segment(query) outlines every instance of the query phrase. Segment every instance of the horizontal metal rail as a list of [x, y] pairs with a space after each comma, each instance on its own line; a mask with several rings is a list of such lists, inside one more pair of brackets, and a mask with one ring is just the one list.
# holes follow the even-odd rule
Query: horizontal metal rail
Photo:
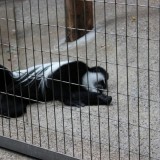
[[6, 137], [0, 136], [0, 147], [6, 149], [22, 154], [39, 159], [46, 160], [78, 160], [78, 159], [71, 157], [68, 156], [60, 153], [55, 152], [42, 148], [29, 144], [16, 140], [11, 139]]

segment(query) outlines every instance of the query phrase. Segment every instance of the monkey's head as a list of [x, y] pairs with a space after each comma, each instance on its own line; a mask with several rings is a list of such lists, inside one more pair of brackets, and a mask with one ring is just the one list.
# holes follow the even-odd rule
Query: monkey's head
[[106, 70], [101, 67], [97, 66], [98, 67], [93, 67], [88, 69], [88, 70], [84, 75], [82, 78], [82, 83], [85, 87], [88, 90], [92, 92], [95, 92], [102, 93], [104, 89], [108, 89], [107, 82], [107, 81], [109, 78], [109, 76]]

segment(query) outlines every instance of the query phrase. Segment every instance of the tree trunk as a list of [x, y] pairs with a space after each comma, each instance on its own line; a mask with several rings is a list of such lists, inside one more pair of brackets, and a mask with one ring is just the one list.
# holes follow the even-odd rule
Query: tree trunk
[[75, 40], [81, 37], [87, 33], [87, 32], [93, 28], [93, 8], [92, 1], [80, 0], [65, 0], [66, 10], [66, 41], [70, 42]]

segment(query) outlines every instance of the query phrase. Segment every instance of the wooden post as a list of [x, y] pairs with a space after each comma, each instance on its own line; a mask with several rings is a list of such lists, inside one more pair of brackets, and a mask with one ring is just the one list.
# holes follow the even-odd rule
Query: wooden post
[[93, 8], [92, 1], [80, 0], [65, 0], [66, 10], [66, 41], [70, 42], [75, 40], [81, 37], [87, 33], [88, 31], [85, 30], [91, 30], [93, 27]]

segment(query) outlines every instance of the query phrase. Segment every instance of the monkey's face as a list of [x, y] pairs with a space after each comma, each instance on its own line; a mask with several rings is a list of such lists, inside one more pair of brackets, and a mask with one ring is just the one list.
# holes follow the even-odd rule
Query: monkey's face
[[107, 85], [106, 80], [101, 80], [95, 83], [95, 87], [96, 87], [99, 93], [103, 93], [103, 90], [107, 88]]
[[92, 73], [92, 77], [90, 77], [90, 84], [91, 82], [93, 87], [94, 85], [94, 89], [95, 87], [97, 92], [102, 94], [105, 89], [108, 89], [107, 80], [109, 79], [109, 75], [106, 70], [101, 67], [97, 66], [98, 67], [94, 67], [90, 68], [90, 72]]
[[82, 84], [85, 86], [86, 90], [89, 90], [91, 92], [95, 92], [102, 93], [105, 88], [106, 90], [107, 86], [106, 79], [106, 75], [101, 72], [97, 72], [89, 71], [83, 76], [82, 80]]

